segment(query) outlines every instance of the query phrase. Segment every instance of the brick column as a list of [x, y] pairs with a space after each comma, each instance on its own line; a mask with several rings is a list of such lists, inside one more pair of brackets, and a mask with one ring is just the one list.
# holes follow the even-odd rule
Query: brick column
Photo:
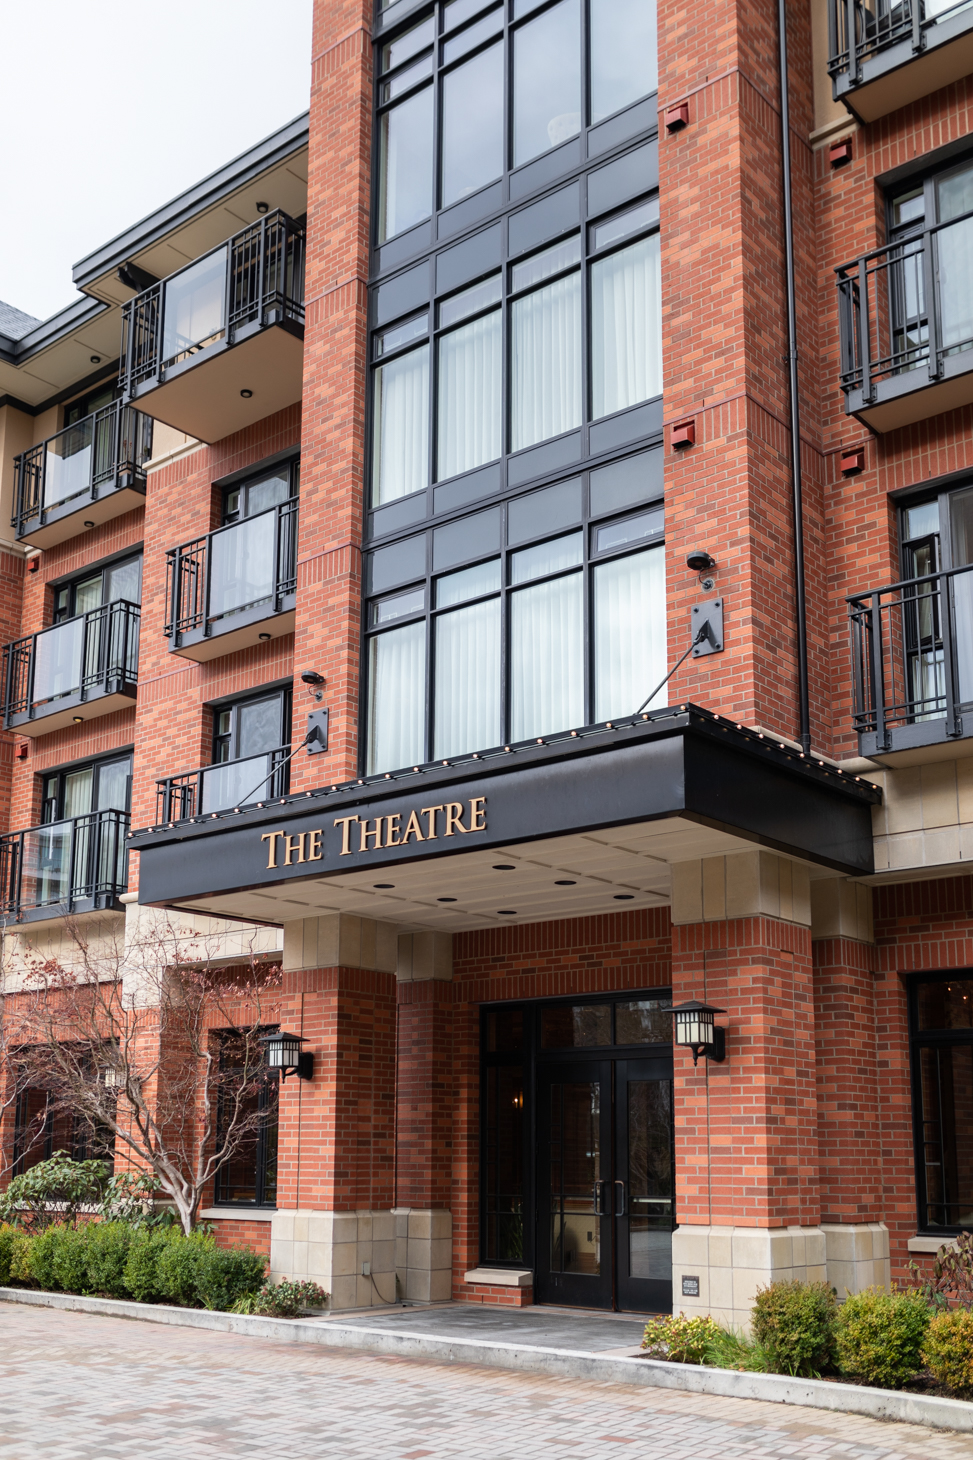
[[[689, 1051], [675, 1050], [676, 1205], [678, 1226], [673, 1243], [674, 1309], [712, 1315], [745, 1329], [757, 1289], [776, 1279], [816, 1280], [825, 1276], [825, 1237], [820, 1226], [809, 883], [807, 868], [770, 852], [746, 852], [673, 866], [673, 1001], [699, 998], [728, 1011], [716, 1019], [727, 1028], [725, 1063], [693, 1062]], [[682, 1294], [682, 1277], [698, 1278], [699, 1297]]]
[[452, 935], [428, 932], [400, 935], [398, 947], [398, 1005], [396, 1099], [396, 1270], [401, 1296], [424, 1301], [449, 1299], [451, 1291], [452, 1221], [450, 1206], [452, 1171], [453, 1063]]
[[306, 1037], [304, 1048], [315, 1056], [312, 1081], [289, 1077], [281, 1087], [278, 1169], [278, 1209], [272, 1224], [271, 1264], [274, 1275], [313, 1279], [331, 1293], [334, 1308], [361, 1307], [395, 1301], [393, 1190], [396, 930], [387, 925], [344, 914], [285, 923], [281, 1027]]
[[871, 888], [842, 879], [826, 879], [812, 885], [812, 920], [822, 1229], [826, 1234], [828, 1279], [841, 1295], [874, 1285], [889, 1285], [889, 1232], [883, 1220], [881, 1129], [875, 985], [876, 951], [873, 945]]

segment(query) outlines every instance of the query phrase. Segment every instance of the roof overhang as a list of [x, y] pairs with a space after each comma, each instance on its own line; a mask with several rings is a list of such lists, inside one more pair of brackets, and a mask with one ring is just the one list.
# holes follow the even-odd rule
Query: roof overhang
[[817, 875], [868, 876], [873, 870], [871, 808], [882, 796], [875, 786], [699, 709], [687, 706], [624, 725], [599, 727], [454, 763], [283, 798], [252, 810], [219, 814], [133, 834], [129, 845], [140, 852], [139, 903], [275, 923], [336, 911], [353, 912], [411, 927], [449, 931], [621, 910], [668, 901], [670, 863], [764, 846], [809, 864]]

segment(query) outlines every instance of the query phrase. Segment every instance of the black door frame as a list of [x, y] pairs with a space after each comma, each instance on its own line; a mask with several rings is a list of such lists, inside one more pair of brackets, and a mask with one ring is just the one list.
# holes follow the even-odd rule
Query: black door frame
[[[538, 1080], [541, 1067], [552, 1064], [573, 1065], [602, 1061], [621, 1066], [662, 1061], [671, 1081], [673, 1061], [671, 1035], [658, 1043], [611, 1045], [541, 1050], [540, 1045], [541, 1010], [555, 1007], [611, 1004], [614, 1035], [614, 1005], [633, 1001], [656, 1000], [671, 1004], [670, 987], [610, 990], [549, 999], [499, 1001], [481, 1005], [480, 1075], [481, 1079], [479, 1173], [479, 1262], [482, 1267], [538, 1270], [537, 1261], [539, 1254], [537, 1171], [538, 1161]], [[505, 1067], [522, 1072], [523, 1106], [521, 1164], [521, 1191], [522, 1255], [518, 1258], [498, 1255], [495, 1239], [488, 1239], [488, 1226], [492, 1223], [487, 1155], [489, 1142], [487, 1086], [492, 1071]], [[664, 1297], [660, 1288], [658, 1297], [643, 1299], [632, 1311], [659, 1311], [671, 1309], [671, 1297]], [[612, 1240], [612, 1308], [626, 1310], [628, 1304], [619, 1302], [616, 1254], [622, 1243]], [[611, 1179], [615, 1179], [619, 1137], [614, 1109], [612, 1119]], [[613, 1184], [605, 1204], [616, 1223], [617, 1189]], [[491, 1043], [491, 1030], [503, 1024], [508, 1038]], [[609, 1099], [615, 1100], [615, 1069], [611, 1070]], [[673, 1207], [673, 1230], [678, 1225]]]

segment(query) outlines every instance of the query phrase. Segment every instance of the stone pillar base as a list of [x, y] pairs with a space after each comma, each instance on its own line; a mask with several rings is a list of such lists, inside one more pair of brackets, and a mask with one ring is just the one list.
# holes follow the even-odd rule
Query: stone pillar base
[[397, 1208], [392, 1210], [395, 1227], [395, 1264], [396, 1282], [400, 1298], [407, 1301], [424, 1302], [448, 1301], [451, 1297], [452, 1275], [452, 1229], [450, 1212], [445, 1210]]
[[383, 1306], [396, 1302], [394, 1218], [389, 1210], [341, 1212], [293, 1209], [276, 1211], [271, 1226], [271, 1279], [313, 1280], [329, 1293], [332, 1310]]
[[840, 1301], [848, 1294], [855, 1293], [872, 1286], [890, 1288], [890, 1245], [888, 1228], [881, 1222], [853, 1224], [821, 1223], [821, 1230], [825, 1233], [826, 1247], [827, 1280], [836, 1290]]
[[825, 1231], [819, 1226], [765, 1229], [736, 1226], [682, 1226], [672, 1233], [673, 1312], [694, 1316], [711, 1315], [714, 1319], [743, 1333], [749, 1332], [751, 1308], [758, 1290], [777, 1280], [821, 1281], [828, 1277]]

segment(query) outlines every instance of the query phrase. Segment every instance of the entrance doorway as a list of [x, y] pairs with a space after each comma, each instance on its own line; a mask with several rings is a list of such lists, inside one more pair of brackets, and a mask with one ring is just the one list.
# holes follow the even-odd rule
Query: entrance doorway
[[672, 1311], [671, 1236], [675, 1222], [672, 1098], [671, 998], [658, 991], [587, 1001], [547, 1003], [485, 1010], [485, 1076], [481, 1262], [493, 1266], [532, 1266], [537, 1302], [638, 1311]]

